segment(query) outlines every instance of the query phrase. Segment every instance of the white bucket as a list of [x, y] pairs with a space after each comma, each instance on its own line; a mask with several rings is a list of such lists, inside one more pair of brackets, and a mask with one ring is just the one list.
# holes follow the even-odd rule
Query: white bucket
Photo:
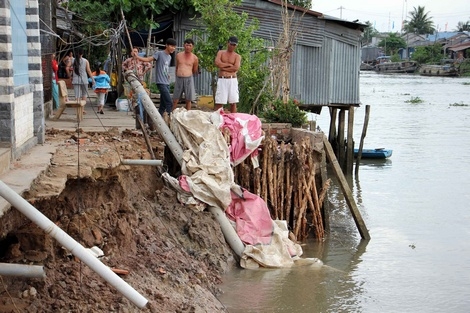
[[129, 103], [128, 99], [116, 99], [116, 109], [119, 111], [129, 111]]

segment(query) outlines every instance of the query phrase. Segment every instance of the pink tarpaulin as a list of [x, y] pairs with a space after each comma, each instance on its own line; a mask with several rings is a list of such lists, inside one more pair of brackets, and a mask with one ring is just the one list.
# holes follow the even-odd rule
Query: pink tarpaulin
[[273, 222], [266, 204], [262, 198], [245, 190], [243, 192], [243, 199], [237, 196], [232, 193], [232, 202], [226, 210], [226, 214], [228, 218], [236, 223], [236, 231], [242, 241], [246, 244], [254, 245], [259, 244], [270, 244], [273, 233]]
[[256, 157], [259, 154], [257, 149], [261, 142], [264, 138], [262, 130], [262, 124], [257, 116], [243, 113], [226, 113], [222, 110], [218, 110], [222, 118], [222, 122], [219, 126], [220, 130], [229, 129], [231, 137], [230, 148], [231, 163], [235, 166], [242, 162], [248, 156]]

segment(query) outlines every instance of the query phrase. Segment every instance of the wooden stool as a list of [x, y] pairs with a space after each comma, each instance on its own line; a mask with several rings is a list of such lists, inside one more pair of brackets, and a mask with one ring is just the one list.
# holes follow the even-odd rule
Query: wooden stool
[[54, 114], [54, 119], [59, 119], [65, 109], [65, 108], [69, 107], [76, 108], [77, 121], [82, 121], [83, 117], [83, 109], [86, 104], [86, 101], [77, 99], [75, 100], [68, 100], [68, 93], [66, 84], [63, 80], [59, 80], [59, 107], [55, 115]]

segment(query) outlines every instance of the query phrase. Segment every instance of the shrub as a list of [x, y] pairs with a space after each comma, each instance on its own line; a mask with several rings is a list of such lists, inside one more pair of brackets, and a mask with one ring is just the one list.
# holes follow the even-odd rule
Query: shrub
[[306, 112], [301, 110], [298, 106], [298, 101], [290, 99], [287, 103], [283, 103], [282, 99], [276, 99], [271, 105], [271, 107], [266, 109], [262, 114], [262, 116], [266, 122], [271, 123], [290, 123], [294, 127], [299, 127], [308, 122]]

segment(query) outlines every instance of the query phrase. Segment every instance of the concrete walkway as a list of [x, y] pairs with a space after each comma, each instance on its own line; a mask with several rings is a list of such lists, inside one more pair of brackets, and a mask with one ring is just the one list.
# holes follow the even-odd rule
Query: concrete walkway
[[122, 111], [118, 111], [114, 108], [107, 106], [103, 107], [104, 114], [97, 114], [97, 108], [94, 104], [93, 106], [87, 103], [85, 110], [86, 114], [83, 116], [83, 120], [79, 123], [77, 121], [75, 108], [67, 108], [58, 120], [50, 118], [46, 119], [46, 129], [50, 129], [52, 128], [64, 130], [74, 130], [78, 127], [82, 128], [84, 132], [106, 132], [109, 128], [116, 127], [121, 131], [127, 129], [135, 129], [135, 119], [132, 112]]

